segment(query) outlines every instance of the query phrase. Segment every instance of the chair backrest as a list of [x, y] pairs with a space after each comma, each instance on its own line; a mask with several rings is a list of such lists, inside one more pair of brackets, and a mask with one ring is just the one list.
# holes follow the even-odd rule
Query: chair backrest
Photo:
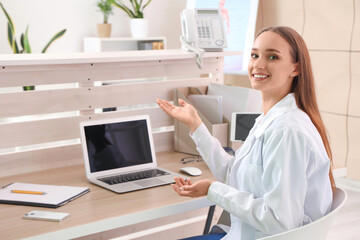
[[[326, 240], [326, 238], [335, 215], [344, 205], [347, 199], [347, 195], [345, 191], [339, 188], [336, 188], [330, 213], [323, 217], [311, 223], [295, 229], [278, 234], [266, 237], [259, 239], [260, 240], [300, 240], [307, 239]], [[230, 222], [229, 212], [223, 211], [219, 220], [218, 224], [228, 225]]]

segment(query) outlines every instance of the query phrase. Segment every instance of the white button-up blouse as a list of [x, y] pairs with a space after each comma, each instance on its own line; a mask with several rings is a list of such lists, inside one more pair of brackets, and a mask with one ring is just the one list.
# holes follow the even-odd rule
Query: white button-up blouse
[[298, 108], [293, 93], [290, 93], [274, 106], [270, 110], [266, 115], [261, 114], [257, 119], [242, 147], [238, 149], [234, 158], [225, 152], [216, 138], [212, 137], [204, 124], [200, 125], [192, 135], [198, 150], [217, 180], [210, 186], [207, 198], [229, 212], [231, 216], [231, 227], [224, 239], [238, 239], [247, 240], [274, 234], [298, 227], [320, 218], [330, 211], [332, 200], [332, 191], [329, 176], [330, 162], [320, 135], [307, 114]]

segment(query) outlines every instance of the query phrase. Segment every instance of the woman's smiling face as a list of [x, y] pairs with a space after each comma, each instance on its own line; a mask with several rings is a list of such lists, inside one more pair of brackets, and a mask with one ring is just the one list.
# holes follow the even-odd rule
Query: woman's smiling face
[[255, 41], [251, 52], [251, 56], [248, 67], [249, 77], [253, 88], [262, 91], [263, 95], [271, 96], [284, 95], [284, 96], [289, 93], [294, 77], [298, 75], [297, 64], [293, 62], [291, 54], [291, 48], [288, 42], [278, 34], [270, 31], [266, 31], [258, 36]]

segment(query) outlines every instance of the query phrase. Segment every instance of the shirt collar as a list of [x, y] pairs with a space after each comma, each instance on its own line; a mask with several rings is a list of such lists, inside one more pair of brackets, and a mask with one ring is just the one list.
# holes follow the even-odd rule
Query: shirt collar
[[291, 110], [298, 108], [296, 102], [294, 95], [294, 93], [290, 93], [282, 99], [270, 109], [266, 115], [265, 116], [263, 112], [256, 120], [256, 122], [257, 128], [254, 133], [255, 137], [258, 138], [263, 134], [268, 127], [273, 121], [273, 120]]

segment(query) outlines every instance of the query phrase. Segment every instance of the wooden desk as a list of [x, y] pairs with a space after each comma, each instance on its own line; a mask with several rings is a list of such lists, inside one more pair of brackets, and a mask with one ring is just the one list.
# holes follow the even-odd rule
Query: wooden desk
[[[212, 205], [205, 197], [201, 198], [190, 198], [180, 197], [174, 192], [170, 186], [164, 186], [123, 194], [117, 194], [92, 184], [87, 181], [83, 165], [73, 167], [66, 167], [8, 177], [0, 178], [0, 183], [2, 186], [12, 182], [23, 182], [43, 184], [65, 185], [74, 186], [88, 186], [91, 190], [89, 193], [61, 207], [54, 209], [26, 206], [0, 204], [0, 213], [1, 217], [0, 224], [1, 239], [69, 239], [88, 235], [125, 226], [184, 212], [205, 207]], [[52, 222], [21, 219], [23, 215], [32, 210], [46, 210], [64, 212], [70, 213], [69, 217], [61, 222]], [[184, 165], [179, 162], [181, 158], [188, 155], [180, 153], [170, 152], [162, 152], [157, 154], [157, 159], [160, 166], [175, 172]], [[204, 173], [199, 177], [191, 177], [194, 182], [203, 178], [214, 178], [204, 162], [188, 163], [188, 166], [200, 167]]]
[[[155, 149], [159, 152], [174, 150], [174, 121], [154, 104], [157, 98], [173, 101], [175, 88], [207, 86], [211, 83], [223, 84], [223, 62], [225, 56], [242, 54], [238, 52], [205, 52], [203, 62], [203, 68], [199, 69], [196, 64], [196, 54], [178, 49], [166, 50], [131, 51], [117, 52], [45, 54], [4, 54], [0, 56], [0, 132], [4, 137], [0, 138], [0, 185], [5, 185], [11, 182], [22, 182], [90, 187], [91, 192], [54, 211], [70, 212], [69, 218], [59, 223], [38, 221], [23, 220], [22, 216], [27, 212], [37, 208], [11, 205], [0, 205], [1, 221], [1, 239], [31, 238], [36, 239], [68, 239], [105, 231], [143, 221], [182, 212], [185, 213], [165, 218], [175, 218], [181, 215], [186, 215], [188, 210], [205, 207], [211, 204], [204, 198], [200, 199], [181, 198], [177, 196], [169, 186], [165, 186], [127, 194], [116, 194], [88, 183], [83, 169], [82, 150], [79, 140], [79, 122], [91, 119], [105, 119], [147, 114], [151, 118]], [[177, 171], [180, 166], [179, 160], [182, 155], [161, 153], [158, 158], [161, 166]], [[34, 86], [36, 91], [22, 91], [22, 86]], [[101, 109], [117, 107], [118, 111], [101, 112]], [[200, 164], [201, 168], [206, 169], [205, 164], [195, 163], [191, 166]], [[203, 177], [211, 176], [205, 170]], [[125, 231], [133, 226], [120, 229]]]

